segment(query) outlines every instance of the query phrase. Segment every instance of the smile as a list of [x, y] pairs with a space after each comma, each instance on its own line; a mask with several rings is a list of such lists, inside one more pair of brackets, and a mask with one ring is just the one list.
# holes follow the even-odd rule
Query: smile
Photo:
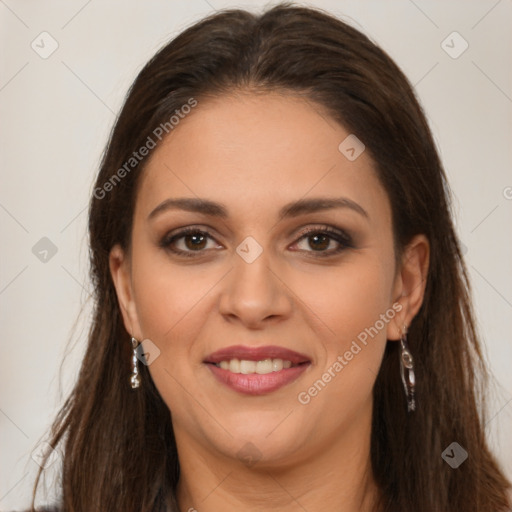
[[294, 351], [280, 347], [275, 346], [259, 347], [234, 346], [214, 352], [204, 362], [218, 381], [235, 391], [250, 395], [263, 395], [277, 390], [294, 381], [311, 365], [311, 361], [305, 356]]
[[258, 361], [244, 360], [240, 360], [235, 358], [235, 359], [221, 361], [220, 363], [216, 363], [216, 366], [233, 373], [252, 374], [256, 373], [259, 374], [267, 374], [273, 372], [275, 372], [295, 366], [291, 361], [277, 358], [273, 359], [270, 358]]

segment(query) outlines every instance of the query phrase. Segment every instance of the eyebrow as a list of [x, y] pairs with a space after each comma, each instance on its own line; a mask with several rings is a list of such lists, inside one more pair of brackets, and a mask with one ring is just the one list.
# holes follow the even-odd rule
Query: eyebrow
[[[303, 214], [313, 213], [338, 208], [347, 208], [355, 212], [368, 219], [369, 215], [365, 209], [357, 203], [350, 199], [342, 197], [336, 198], [316, 197], [318, 198], [301, 199], [284, 205], [280, 210], [278, 216], [279, 220], [296, 217]], [[229, 217], [228, 210], [224, 204], [205, 199], [197, 198], [169, 198], [158, 205], [148, 216], [148, 221], [162, 213], [171, 210], [182, 210], [225, 219]]]

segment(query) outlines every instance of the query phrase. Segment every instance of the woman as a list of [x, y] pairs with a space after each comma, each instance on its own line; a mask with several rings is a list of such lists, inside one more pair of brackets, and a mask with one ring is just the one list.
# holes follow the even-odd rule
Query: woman
[[114, 128], [91, 199], [89, 223], [95, 311], [85, 358], [74, 390], [55, 421], [51, 446], [64, 445], [61, 511], [186, 511], [273, 510], [498, 512], [510, 509], [509, 484], [488, 446], [481, 409], [486, 373], [475, 329], [467, 274], [450, 214], [448, 185], [425, 118], [406, 78], [386, 54], [355, 29], [321, 11], [281, 4], [258, 16], [241, 10], [221, 11], [186, 30], [154, 56], [137, 77]]

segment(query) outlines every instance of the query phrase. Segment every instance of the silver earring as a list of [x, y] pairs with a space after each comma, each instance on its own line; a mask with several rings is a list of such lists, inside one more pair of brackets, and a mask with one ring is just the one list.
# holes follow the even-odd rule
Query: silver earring
[[130, 378], [130, 381], [132, 389], [138, 388], [140, 385], [140, 379], [138, 367], [137, 351], [136, 350], [139, 343], [133, 336], [131, 339], [133, 349], [132, 360], [132, 374]]
[[405, 325], [400, 340], [400, 367], [401, 377], [407, 400], [408, 412], [416, 410], [415, 395], [415, 377], [413, 365], [413, 358], [407, 344], [406, 326]]

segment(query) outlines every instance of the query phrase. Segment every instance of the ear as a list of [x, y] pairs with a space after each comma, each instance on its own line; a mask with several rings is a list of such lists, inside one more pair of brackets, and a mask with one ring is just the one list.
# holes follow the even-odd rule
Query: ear
[[[403, 325], [408, 326], [421, 307], [423, 301], [428, 272], [430, 255], [430, 246], [428, 240], [425, 235], [421, 234], [413, 237], [404, 250], [401, 265], [397, 270], [393, 290], [394, 304], [397, 304], [394, 309], [398, 312], [392, 320], [387, 324], [387, 340], [399, 340], [403, 331]], [[398, 304], [402, 307], [398, 310]]]
[[125, 328], [129, 334], [139, 340], [141, 339], [141, 331], [134, 299], [131, 278], [131, 271], [129, 258], [118, 243], [111, 250], [109, 256], [109, 263], [110, 271], [114, 284]]

